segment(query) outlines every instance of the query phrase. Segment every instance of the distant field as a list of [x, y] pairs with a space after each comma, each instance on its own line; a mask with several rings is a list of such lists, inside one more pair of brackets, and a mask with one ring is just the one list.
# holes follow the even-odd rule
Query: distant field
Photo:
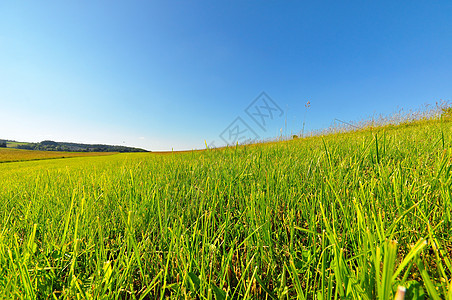
[[111, 155], [116, 153], [89, 152], [64, 152], [44, 151], [24, 150], [5, 148], [0, 148], [0, 163], [5, 162], [15, 162], [20, 161], [39, 160], [45, 159], [64, 158], [75, 157], [88, 156], [98, 156]]
[[23, 142], [7, 142], [7, 147], [10, 148], [15, 148], [19, 145], [26, 145], [29, 143]]
[[406, 299], [452, 299], [452, 122], [435, 120], [358, 131], [282, 142], [193, 152], [156, 154], [142, 153], [0, 164], [0, 296], [11, 299], [222, 299], [393, 299], [398, 285], [407, 287]]

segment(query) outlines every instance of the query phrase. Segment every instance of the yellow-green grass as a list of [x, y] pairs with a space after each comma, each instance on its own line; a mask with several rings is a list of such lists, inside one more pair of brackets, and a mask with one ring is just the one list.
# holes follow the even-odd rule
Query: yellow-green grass
[[0, 163], [7, 162], [13, 162], [35, 160], [49, 159], [62, 158], [77, 157], [86, 156], [98, 156], [111, 155], [116, 153], [92, 152], [69, 152], [47, 151], [27, 150], [4, 148], [0, 148]]
[[41, 299], [160, 299], [165, 298], [185, 299], [392, 299], [398, 284], [408, 288], [406, 300], [424, 294], [433, 299], [452, 299], [452, 255], [452, 174], [451, 123], [437, 120], [417, 122], [409, 125], [382, 128], [260, 145], [161, 155], [146, 153], [0, 164], [0, 294], [8, 298]]

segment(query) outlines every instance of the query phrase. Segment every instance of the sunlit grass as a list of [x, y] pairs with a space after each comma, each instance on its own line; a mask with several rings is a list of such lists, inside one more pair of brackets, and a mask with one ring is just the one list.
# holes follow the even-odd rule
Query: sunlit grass
[[398, 285], [407, 287], [407, 299], [424, 294], [433, 299], [452, 298], [452, 252], [451, 215], [452, 153], [450, 136], [451, 122], [426, 121], [411, 124], [275, 143], [206, 151], [159, 155], [146, 153], [0, 164], [0, 292], [13, 298], [153, 299], [166, 297], [196, 299], [236, 299], [253, 298], [272, 299], [393, 298]]

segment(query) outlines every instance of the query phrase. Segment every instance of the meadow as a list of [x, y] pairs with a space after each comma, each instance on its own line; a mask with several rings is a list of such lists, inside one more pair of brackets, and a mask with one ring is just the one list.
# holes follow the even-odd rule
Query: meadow
[[406, 299], [452, 299], [452, 192], [452, 174], [451, 121], [434, 119], [393, 126], [386, 126], [288, 141], [163, 155], [144, 153], [7, 163], [0, 164], [0, 295], [21, 299], [272, 299], [391, 299], [399, 284], [407, 288]]

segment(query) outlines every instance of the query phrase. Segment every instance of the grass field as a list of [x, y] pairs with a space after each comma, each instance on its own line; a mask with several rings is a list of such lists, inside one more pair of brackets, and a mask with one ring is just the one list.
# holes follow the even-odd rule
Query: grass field
[[0, 148], [0, 163], [9, 162], [14, 162], [36, 160], [48, 159], [63, 158], [78, 157], [85, 156], [98, 156], [111, 155], [116, 153], [91, 152], [69, 152], [47, 151], [24, 150], [5, 148]]
[[452, 191], [451, 122], [436, 120], [283, 142], [206, 151], [157, 155], [152, 153], [73, 158], [66, 160], [48, 160], [0, 164], [0, 294], [7, 298], [40, 299], [161, 299], [165, 297], [195, 299], [346, 299], [391, 299], [398, 285], [407, 287], [407, 299], [452, 299]]

